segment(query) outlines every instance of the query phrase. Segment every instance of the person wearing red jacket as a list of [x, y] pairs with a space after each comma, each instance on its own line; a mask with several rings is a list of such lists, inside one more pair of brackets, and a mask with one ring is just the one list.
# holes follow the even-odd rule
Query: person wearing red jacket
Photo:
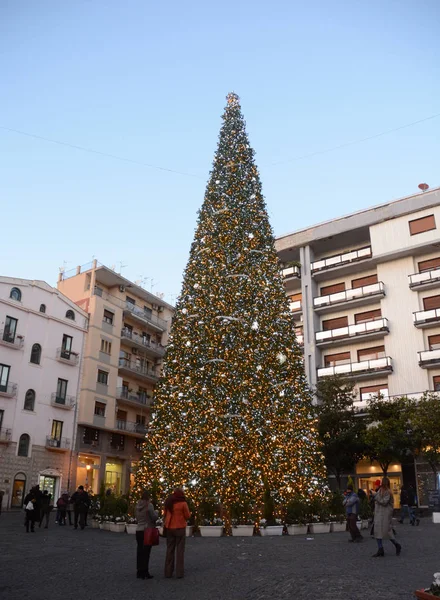
[[184, 556], [186, 529], [187, 521], [191, 515], [182, 489], [176, 488], [172, 494], [165, 500], [165, 525], [167, 538], [167, 549], [165, 563], [165, 578], [171, 578], [173, 574], [176, 558], [176, 578], [183, 578], [184, 574]]

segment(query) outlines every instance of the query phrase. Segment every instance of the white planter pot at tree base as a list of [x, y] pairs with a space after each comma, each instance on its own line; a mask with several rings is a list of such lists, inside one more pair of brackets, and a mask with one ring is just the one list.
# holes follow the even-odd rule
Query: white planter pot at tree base
[[345, 532], [347, 527], [345, 522], [343, 523], [332, 522], [331, 525], [331, 532]]
[[281, 536], [283, 531], [283, 525], [272, 526], [262, 527], [260, 529], [261, 536], [265, 537], [266, 536]]
[[310, 523], [309, 526], [309, 533], [312, 534], [330, 533], [330, 523]]
[[110, 526], [110, 531], [113, 532], [121, 533], [125, 532], [125, 522], [119, 522], [115, 523], [111, 523]]
[[137, 524], [128, 524], [127, 522], [126, 526], [126, 530], [127, 534], [133, 535], [137, 533], [136, 532]]
[[360, 527], [364, 530], [368, 529], [369, 527], [369, 523], [368, 519], [363, 519], [362, 522], [362, 527]]
[[440, 512], [433, 512], [432, 515], [432, 522], [438, 524], [440, 524]]
[[100, 524], [99, 523], [98, 521], [94, 520], [92, 520], [92, 528], [94, 529], [98, 529]]
[[191, 526], [186, 526], [186, 535], [187, 537], [191, 537], [193, 532], [193, 527]]
[[252, 525], [239, 525], [235, 527], [232, 527], [232, 536], [239, 537], [237, 536], [246, 537], [251, 537], [253, 534], [254, 530], [254, 526]]
[[287, 526], [288, 534], [291, 535], [307, 535], [308, 531], [308, 525], [306, 524], [300, 525], [302, 524], [292, 524], [294, 525], [289, 525]]
[[104, 522], [103, 527], [104, 530], [106, 531], [110, 531], [110, 529], [111, 523], [109, 522]]
[[203, 537], [219, 537], [222, 535], [223, 531], [223, 526], [201, 526], [199, 527], [202, 538]]

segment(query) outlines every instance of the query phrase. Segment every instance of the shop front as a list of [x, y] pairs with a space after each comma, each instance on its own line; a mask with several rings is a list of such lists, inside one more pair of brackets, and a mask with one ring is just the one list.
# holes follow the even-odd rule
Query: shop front
[[[368, 496], [371, 489], [374, 492], [384, 475], [380, 465], [374, 461], [362, 460], [357, 463], [356, 467], [357, 487], [364, 490]], [[390, 463], [387, 474], [390, 481], [390, 485], [394, 500], [394, 508], [400, 508], [400, 491], [402, 484], [402, 466], [398, 463]]]
[[95, 494], [99, 494], [99, 471], [101, 464], [101, 460], [99, 456], [91, 456], [80, 453], [78, 457], [76, 480], [76, 486], [83, 485], [86, 491], [90, 491]]
[[63, 490], [61, 489], [62, 483], [62, 473], [57, 469], [47, 469], [39, 473], [38, 481], [41, 491], [47, 490], [50, 495], [51, 495], [52, 501], [55, 504], [58, 498], [60, 497]]
[[122, 493], [123, 479], [123, 461], [115, 458], [112, 458], [107, 460], [105, 467], [105, 478], [104, 480], [105, 490], [111, 490], [112, 494], [119, 495]]
[[13, 483], [11, 502], [11, 508], [21, 508], [23, 505], [24, 498], [26, 490], [26, 476], [24, 473], [20, 472], [15, 475]]

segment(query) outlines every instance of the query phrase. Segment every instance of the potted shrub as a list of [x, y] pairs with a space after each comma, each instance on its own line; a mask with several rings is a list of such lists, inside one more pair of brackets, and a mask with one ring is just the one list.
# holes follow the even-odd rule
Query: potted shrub
[[277, 536], [282, 535], [284, 527], [281, 519], [277, 518], [272, 518], [274, 519], [269, 520], [262, 518], [259, 523], [260, 527], [260, 535], [265, 537], [266, 536]]
[[367, 497], [365, 496], [360, 502], [360, 509], [359, 516], [361, 520], [362, 524], [361, 528], [364, 529], [368, 529], [369, 525], [369, 519], [372, 518], [372, 511]]
[[329, 509], [327, 501], [319, 498], [312, 499], [310, 506], [310, 514], [311, 516], [309, 524], [309, 533], [311, 534], [330, 533], [330, 516]]
[[105, 515], [103, 521], [103, 525], [102, 529], [106, 531], [110, 531], [110, 526], [113, 519], [113, 516], [111, 515]]
[[248, 537], [253, 536], [255, 527], [256, 517], [253, 513], [253, 507], [247, 499], [243, 497], [240, 501], [231, 506], [231, 519], [232, 527], [231, 532], [233, 536], [237, 536]]
[[290, 501], [286, 508], [286, 518], [287, 530], [289, 535], [306, 535], [308, 531], [307, 506], [305, 502], [299, 498]]
[[101, 518], [100, 516], [95, 514], [95, 515], [92, 516], [92, 528], [99, 528], [100, 526]]
[[125, 532], [125, 517], [123, 516], [117, 516], [119, 517], [114, 517], [114, 518], [110, 523], [110, 531], [115, 532], [121, 533]]
[[440, 572], [434, 574], [434, 580], [430, 587], [430, 588], [418, 590], [414, 592], [416, 598], [420, 600], [430, 600], [435, 599], [440, 597]]
[[127, 534], [134, 535], [136, 532], [137, 525], [137, 521], [136, 517], [128, 516], [125, 525]]
[[200, 532], [202, 537], [219, 537], [223, 534], [224, 524], [223, 520], [219, 517], [215, 517], [211, 519], [203, 519], [201, 524], [199, 526]]

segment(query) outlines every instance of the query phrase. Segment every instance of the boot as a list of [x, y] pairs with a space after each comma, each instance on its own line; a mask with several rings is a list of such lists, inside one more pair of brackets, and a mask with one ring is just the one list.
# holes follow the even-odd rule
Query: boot
[[402, 548], [400, 544], [398, 543], [396, 543], [395, 546], [396, 551], [396, 555], [399, 556], [401, 552], [401, 548]]
[[377, 552], [373, 555], [371, 556], [374, 557], [384, 557], [384, 549], [382, 548], [378, 548]]

